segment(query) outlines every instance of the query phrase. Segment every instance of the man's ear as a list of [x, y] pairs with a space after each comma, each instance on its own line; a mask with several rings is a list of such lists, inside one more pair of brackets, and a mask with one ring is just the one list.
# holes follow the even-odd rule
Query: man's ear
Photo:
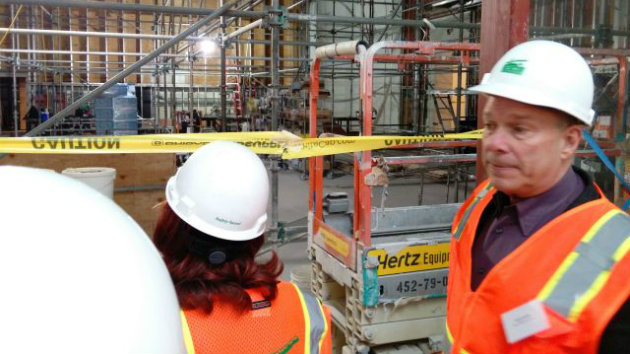
[[582, 138], [582, 132], [583, 126], [574, 124], [566, 128], [563, 135], [563, 147], [561, 151], [561, 157], [564, 159], [572, 158], [577, 149]]

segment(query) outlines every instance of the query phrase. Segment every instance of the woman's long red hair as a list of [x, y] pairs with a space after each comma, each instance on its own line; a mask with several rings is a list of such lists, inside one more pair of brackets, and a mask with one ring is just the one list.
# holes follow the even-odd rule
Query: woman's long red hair
[[[186, 232], [199, 232], [191, 227], [175, 214], [167, 203], [165, 202], [154, 233], [154, 243], [161, 253], [172, 278], [180, 304], [183, 309], [202, 309], [208, 313], [212, 311], [214, 301], [219, 298], [230, 303], [239, 310], [244, 311], [251, 309], [252, 301], [245, 289], [252, 288], [258, 288], [266, 300], [273, 300], [277, 294], [277, 278], [282, 272], [283, 266], [276, 253], [272, 253], [271, 259], [265, 263], [257, 263], [254, 258], [264, 241], [264, 235], [249, 241], [239, 242], [238, 252], [230, 259], [221, 265], [213, 266], [206, 260], [199, 256], [189, 252], [186, 237]], [[213, 238], [220, 244], [230, 243], [233, 250], [234, 242]]]

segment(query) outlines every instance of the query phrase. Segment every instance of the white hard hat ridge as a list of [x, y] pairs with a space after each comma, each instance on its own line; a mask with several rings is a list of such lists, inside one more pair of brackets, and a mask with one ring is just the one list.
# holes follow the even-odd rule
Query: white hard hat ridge
[[594, 117], [594, 112], [591, 108], [593, 101], [594, 86], [592, 72], [583, 57], [573, 49], [563, 44], [545, 40], [532, 40], [518, 45], [506, 52], [493, 67], [490, 73], [486, 74], [479, 85], [471, 87], [469, 90], [507, 98], [524, 103], [556, 109], [571, 115], [587, 125], [591, 125]]
[[217, 238], [234, 241], [246, 241], [257, 237], [264, 233], [266, 227], [269, 192], [269, 182], [266, 168], [258, 156], [250, 149], [238, 143], [225, 141], [218, 141], [205, 145], [197, 150], [168, 182], [166, 189], [166, 198], [169, 205], [180, 218], [199, 231]]
[[80, 181], [46, 170], [2, 165], [0, 169], [0, 184], [2, 188], [2, 202], [0, 206], [3, 229], [0, 235], [0, 279], [2, 286], [0, 293], [0, 353], [181, 353], [185, 352], [176, 293], [168, 272], [158, 252], [144, 231], [119, 207], [112, 201]]

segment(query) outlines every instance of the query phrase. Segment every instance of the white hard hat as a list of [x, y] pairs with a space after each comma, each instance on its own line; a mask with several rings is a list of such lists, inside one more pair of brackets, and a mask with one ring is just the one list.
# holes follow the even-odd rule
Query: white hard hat
[[494, 66], [490, 74], [485, 74], [482, 81], [479, 85], [471, 87], [469, 90], [507, 98], [528, 104], [547, 107], [557, 109], [570, 115], [590, 126], [593, 122], [594, 112], [591, 108], [594, 90], [593, 77], [588, 65], [581, 55], [568, 46], [555, 42], [543, 40], [535, 40], [520, 44], [509, 50]]
[[255, 153], [248, 148], [234, 142], [218, 141], [204, 146], [195, 151], [186, 162], [168, 182], [166, 188], [166, 198], [169, 205], [175, 213], [189, 225], [206, 234], [222, 239], [234, 241], [246, 241], [260, 236], [265, 230], [267, 218], [267, 207], [269, 195], [269, 181], [265, 166]]
[[0, 334], [0, 353], [185, 353], [177, 296], [168, 272], [159, 254], [143, 230], [115, 203], [82, 182], [49, 171], [24, 167], [2, 166], [0, 170], [2, 231], [0, 235]]

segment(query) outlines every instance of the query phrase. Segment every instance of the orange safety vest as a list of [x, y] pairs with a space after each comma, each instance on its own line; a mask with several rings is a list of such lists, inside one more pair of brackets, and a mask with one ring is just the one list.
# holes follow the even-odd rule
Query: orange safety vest
[[330, 311], [311, 295], [301, 292], [297, 286], [288, 282], [279, 282], [277, 298], [267, 302], [256, 289], [246, 289], [253, 301], [252, 310], [242, 313], [226, 302], [215, 302], [212, 313], [208, 314], [199, 309], [182, 311], [182, 321], [184, 336], [188, 354], [231, 354], [235, 353], [260, 354], [331, 354], [331, 344]]
[[[546, 224], [495, 266], [487, 275], [475, 291], [471, 291], [472, 246], [481, 216], [497, 190], [487, 181], [477, 187], [458, 212], [453, 223], [450, 253], [450, 269], [447, 296], [447, 315], [446, 330], [451, 352], [456, 354], [525, 353], [597, 353], [601, 337], [606, 326], [630, 295], [630, 217], [608, 201], [599, 189], [600, 198], [583, 204], [565, 212]], [[532, 300], [539, 300], [551, 327], [511, 344], [507, 342], [500, 316]]]

